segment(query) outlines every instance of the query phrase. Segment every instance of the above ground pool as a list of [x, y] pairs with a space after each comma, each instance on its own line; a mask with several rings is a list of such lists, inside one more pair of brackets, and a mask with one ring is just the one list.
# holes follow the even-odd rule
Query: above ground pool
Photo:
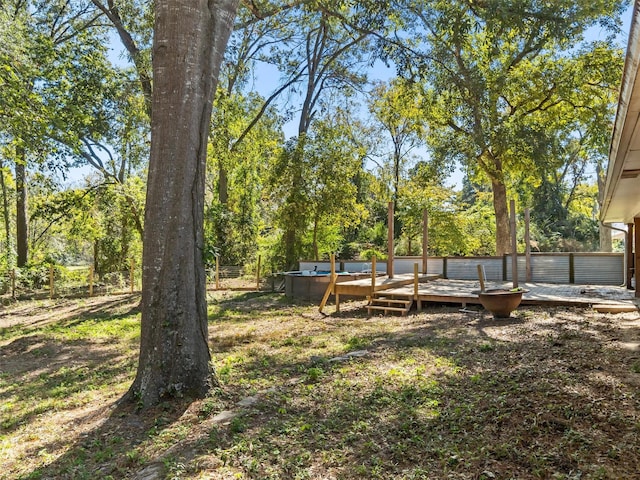
[[[285, 294], [287, 297], [309, 301], [321, 300], [330, 282], [330, 272], [326, 271], [315, 271], [303, 270], [301, 271], [293, 271], [285, 273]], [[346, 272], [335, 272], [338, 276], [337, 282], [342, 282], [370, 276], [369, 274]]]

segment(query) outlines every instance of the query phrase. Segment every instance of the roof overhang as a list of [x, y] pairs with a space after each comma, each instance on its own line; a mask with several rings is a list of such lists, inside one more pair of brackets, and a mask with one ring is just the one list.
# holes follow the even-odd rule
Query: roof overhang
[[634, 217], [640, 216], [640, 74], [639, 70], [640, 54], [640, 20], [637, 1], [635, 3], [630, 28], [629, 39], [620, 94], [610, 150], [601, 218], [605, 223], [621, 222], [626, 223], [633, 223]]

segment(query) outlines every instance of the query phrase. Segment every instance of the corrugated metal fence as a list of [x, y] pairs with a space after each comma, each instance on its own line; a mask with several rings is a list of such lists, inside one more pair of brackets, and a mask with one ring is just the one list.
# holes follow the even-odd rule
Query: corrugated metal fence
[[[624, 281], [624, 254], [620, 253], [532, 253], [530, 257], [531, 282], [569, 284], [623, 285]], [[502, 257], [428, 257], [428, 274], [440, 274], [444, 278], [466, 280], [478, 280], [477, 265], [482, 264], [488, 281], [511, 281], [512, 260], [510, 254]], [[414, 264], [422, 265], [422, 257], [394, 257], [394, 272], [398, 274], [413, 272]], [[359, 261], [341, 261], [338, 267], [344, 271], [357, 272], [370, 270], [372, 263]], [[329, 270], [331, 264], [327, 262], [300, 261], [300, 270], [313, 270], [316, 265], [319, 270]], [[518, 255], [518, 280], [525, 283], [527, 272], [525, 255]], [[377, 261], [376, 270], [382, 273], [386, 271], [386, 261]]]

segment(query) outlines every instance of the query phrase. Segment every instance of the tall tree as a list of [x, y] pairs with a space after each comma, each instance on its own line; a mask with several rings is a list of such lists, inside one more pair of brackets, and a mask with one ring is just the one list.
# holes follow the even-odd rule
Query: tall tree
[[305, 194], [302, 190], [305, 180], [302, 176], [307, 136], [317, 115], [325, 108], [329, 108], [328, 95], [337, 91], [351, 92], [364, 82], [365, 78], [359, 70], [367, 62], [366, 53], [361, 44], [366, 41], [368, 35], [354, 30], [323, 11], [315, 11], [306, 6], [301, 9], [300, 21], [302, 34], [297, 49], [289, 52], [280, 52], [278, 56], [281, 60], [283, 69], [288, 72], [303, 72], [298, 117], [297, 137], [291, 140], [282, 160], [290, 165], [285, 168], [289, 172], [288, 179], [287, 195], [281, 209], [283, 231], [284, 263], [287, 268], [292, 267], [299, 259], [301, 237], [304, 233], [307, 210], [304, 202]]
[[248, 261], [256, 254], [260, 211], [264, 205], [258, 199], [262, 194], [262, 174], [269, 159], [282, 145], [281, 119], [274, 105], [278, 99], [300, 76], [300, 71], [285, 80], [266, 99], [251, 88], [257, 64], [265, 61], [269, 56], [267, 52], [274, 45], [286, 42], [291, 30], [285, 25], [291, 21], [286, 13], [255, 22], [249, 21], [253, 14], [246, 7], [239, 10], [237, 23], [243, 26], [232, 34], [227, 48], [213, 109], [210, 158], [207, 174], [209, 192], [205, 213], [205, 230], [209, 253], [219, 255], [220, 261], [235, 264]]
[[534, 1], [512, 2], [497, 0], [479, 2], [430, 0], [416, 3], [400, 3], [404, 21], [396, 36], [406, 40], [387, 43], [387, 51], [397, 61], [405, 75], [424, 78], [432, 93], [429, 112], [433, 146], [438, 153], [463, 162], [492, 188], [496, 223], [496, 253], [503, 254], [510, 251], [508, 212], [508, 189], [523, 172], [533, 171], [540, 152], [544, 154], [548, 138], [540, 119], [547, 115], [560, 114], [563, 107], [569, 105], [574, 113], [591, 109], [590, 98], [579, 94], [587, 90], [598, 96], [598, 91], [588, 88], [599, 74], [597, 64], [583, 62], [580, 57], [590, 54], [588, 49], [577, 50], [588, 28], [597, 25], [613, 31], [624, 2], [613, 0], [598, 2], [579, 1], [541, 2]]
[[[321, 254], [336, 252], [347, 229], [357, 225], [368, 215], [357, 198], [357, 186], [355, 181], [362, 168], [362, 149], [350, 139], [353, 128], [349, 123], [349, 109], [336, 108], [332, 113], [317, 119], [308, 134], [304, 136], [304, 144], [296, 138], [291, 140], [272, 168], [272, 194], [275, 199], [286, 199], [279, 207], [277, 221], [284, 231], [293, 218], [298, 222], [298, 238], [296, 252], [301, 257], [319, 260]], [[299, 179], [295, 189], [298, 196], [295, 202], [291, 201], [291, 183], [293, 178]], [[300, 147], [304, 152], [295, 152]]]
[[[21, 268], [27, 263], [28, 255], [27, 175], [26, 171], [27, 155], [26, 145], [31, 144], [37, 128], [32, 126], [38, 122], [30, 122], [26, 119], [35, 111], [40, 103], [33, 93], [33, 86], [36, 69], [34, 56], [30, 55], [31, 47], [35, 47], [28, 23], [29, 18], [27, 2], [11, 2], [0, 14], [0, 38], [2, 45], [0, 49], [1, 74], [0, 117], [2, 121], [3, 143], [8, 146], [4, 151], [14, 164], [16, 195], [16, 248], [17, 252], [16, 265]], [[5, 227], [9, 223], [5, 217]]]
[[[281, 119], [274, 110], [270, 109], [247, 131], [248, 126], [264, 105], [264, 99], [256, 93], [227, 95], [219, 89], [215, 99], [207, 174], [207, 192], [205, 210], [205, 226], [206, 240], [210, 247], [206, 251], [217, 254], [224, 264], [239, 264], [250, 261], [257, 254], [257, 238], [265, 205], [260, 200], [263, 195], [263, 187], [271, 158], [277, 155], [282, 145]], [[240, 135], [244, 139], [237, 144]]]
[[12, 79], [13, 92], [9, 120], [0, 127], [5, 133], [4, 140], [13, 145], [16, 182], [16, 242], [18, 267], [24, 265], [28, 259], [28, 233], [27, 198], [29, 165], [43, 165], [51, 169], [61, 169], [75, 153], [68, 139], [81, 137], [97, 125], [104, 126], [104, 118], [97, 106], [103, 97], [100, 93], [106, 70], [106, 49], [103, 39], [104, 31], [97, 22], [100, 15], [89, 1], [71, 2], [62, 0], [46, 1], [9, 1], [6, 10], [12, 12], [12, 20], [22, 26], [21, 31], [24, 46], [18, 55], [7, 60], [2, 66]]
[[211, 368], [208, 340], [205, 275], [203, 259], [203, 224], [204, 178], [212, 102], [224, 53], [238, 5], [238, 0], [164, 0], [155, 2], [155, 21], [153, 47], [153, 78], [151, 146], [145, 218], [141, 338], [139, 363], [136, 377], [129, 391], [129, 396], [145, 406], [153, 405], [162, 399], [186, 395], [202, 397], [208, 392], [214, 380], [214, 373]]
[[387, 85], [381, 83], [377, 85], [372, 92], [369, 101], [369, 110], [391, 140], [392, 150], [388, 156], [390, 160], [392, 179], [391, 191], [394, 204], [394, 211], [397, 210], [397, 201], [403, 175], [412, 152], [424, 144], [426, 129], [423, 110], [421, 90], [419, 86], [401, 79], [394, 79]]
[[16, 263], [17, 267], [24, 267], [28, 261], [28, 217], [27, 210], [28, 206], [27, 202], [26, 159], [26, 149], [21, 145], [16, 146], [15, 167], [16, 197], [16, 248], [17, 252]]

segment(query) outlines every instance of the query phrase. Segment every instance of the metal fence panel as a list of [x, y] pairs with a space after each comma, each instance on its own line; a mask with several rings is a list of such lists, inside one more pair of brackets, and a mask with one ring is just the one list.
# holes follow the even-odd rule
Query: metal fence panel
[[[348, 260], [346, 261], [342, 261], [343, 269], [344, 271], [353, 272], [363, 272], [367, 273], [371, 271], [371, 262], [359, 261], [352, 261]], [[386, 260], [376, 260], [376, 273], [386, 273]]]
[[569, 255], [531, 255], [531, 272], [532, 276], [531, 281], [534, 282], [555, 283], [566, 284], [570, 283], [570, 260]]
[[[624, 254], [596, 253], [531, 253], [531, 282], [570, 284], [572, 279], [575, 284], [621, 285], [624, 281]], [[445, 274], [445, 261], [446, 263], [446, 277], [450, 279], [469, 280], [478, 280], [477, 265], [483, 265], [487, 281], [503, 281], [503, 268], [505, 268], [507, 282], [512, 280], [512, 266], [511, 255], [504, 257], [428, 257], [428, 273], [441, 275]], [[418, 263], [420, 273], [422, 269], [422, 257], [395, 257], [394, 262], [394, 274], [413, 273], [414, 264]], [[362, 261], [341, 261], [342, 270], [352, 272], [365, 272], [371, 270], [371, 263]], [[300, 270], [312, 270], [317, 265], [319, 270], [330, 270], [330, 262], [300, 262]], [[526, 282], [526, 256], [521, 254], [518, 258], [518, 282]], [[380, 273], [386, 273], [386, 260], [377, 261], [376, 271]], [[573, 263], [573, 276], [570, 270]]]
[[[526, 256], [518, 256], [517, 261], [518, 282], [526, 282]], [[511, 255], [506, 255], [505, 261], [506, 269], [506, 281], [512, 281], [512, 259]], [[532, 277], [533, 275], [533, 259], [532, 261]], [[568, 273], [567, 276], [568, 279]]]
[[413, 274], [414, 270], [414, 264], [418, 263], [418, 269], [420, 273], [422, 269], [422, 257], [402, 257], [400, 258], [394, 258], [394, 274]]
[[443, 271], [443, 257], [429, 257], [427, 263], [427, 274], [433, 274], [442, 275]]
[[478, 280], [478, 276], [477, 265], [483, 265], [484, 267], [486, 280], [491, 281], [502, 281], [503, 277], [502, 273], [503, 261], [501, 257], [447, 257], [447, 278], [451, 279], [468, 280]]
[[574, 280], [576, 284], [620, 285], [624, 284], [624, 256], [607, 254], [597, 255], [590, 255], [574, 254]]
[[[312, 271], [315, 269], [318, 271], [330, 271], [331, 267], [331, 262], [323, 261], [313, 262], [315, 261], [299, 261], [299, 271]], [[336, 262], [336, 268], [338, 271], [340, 267], [338, 262]]]

